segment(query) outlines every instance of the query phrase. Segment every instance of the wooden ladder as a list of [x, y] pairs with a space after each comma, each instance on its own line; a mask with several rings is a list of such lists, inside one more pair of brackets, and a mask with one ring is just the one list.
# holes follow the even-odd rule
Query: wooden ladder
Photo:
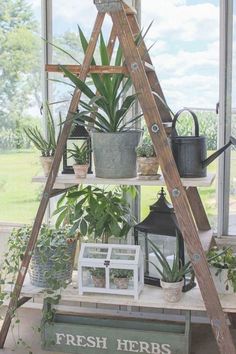
[[[120, 0], [94, 0], [98, 9], [98, 13], [83, 63], [80, 67], [75, 66], [74, 70], [78, 71], [80, 79], [84, 81], [90, 72], [96, 72], [101, 74], [106, 70], [112, 70], [112, 72], [128, 71], [130, 75], [140, 103], [153, 144], [157, 153], [165, 182], [172, 201], [189, 256], [191, 260], [211, 324], [221, 354], [236, 354], [236, 352], [227, 322], [218, 297], [208, 266], [205, 254], [199, 236], [198, 230], [209, 230], [210, 226], [200, 198], [197, 189], [193, 186], [186, 191], [182, 184], [168, 141], [162, 122], [171, 122], [171, 116], [160, 101], [153, 93], [154, 92], [165, 99], [146, 46], [143, 40], [138, 47], [135, 43], [135, 37], [140, 31], [134, 11]], [[49, 199], [63, 191], [53, 189], [54, 184], [59, 168], [65, 145], [70, 133], [73, 115], [77, 110], [82, 92], [76, 88], [72, 97], [65, 123], [57, 146], [53, 163], [50, 173], [47, 179], [25, 254], [23, 258], [0, 334], [0, 348], [3, 348], [15, 309], [28, 299], [20, 297], [21, 291], [43, 219]], [[110, 14], [113, 24], [113, 28], [109, 45], [111, 54], [114, 46], [114, 41], [117, 36], [123, 50], [126, 66], [122, 68], [112, 67], [107, 68], [90, 66], [106, 13]]]

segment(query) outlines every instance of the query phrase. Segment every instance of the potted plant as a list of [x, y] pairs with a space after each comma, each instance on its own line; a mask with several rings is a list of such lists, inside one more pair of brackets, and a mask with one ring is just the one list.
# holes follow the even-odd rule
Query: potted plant
[[105, 286], [105, 269], [103, 268], [98, 268], [92, 267], [88, 269], [92, 277], [94, 286], [98, 288], [104, 288]]
[[182, 295], [182, 290], [184, 283], [184, 277], [188, 274], [192, 273], [192, 267], [190, 262], [188, 262], [183, 266], [179, 257], [178, 247], [179, 247], [178, 241], [176, 241], [176, 252], [173, 258], [173, 262], [169, 263], [168, 261], [161, 251], [153, 242], [149, 240], [152, 249], [157, 259], [157, 263], [150, 262], [155, 268], [161, 276], [161, 287], [163, 288], [165, 300], [169, 302], [177, 302], [181, 299]]
[[89, 186], [85, 187], [78, 187], [77, 191], [68, 192], [66, 196], [66, 200], [64, 204], [60, 203], [53, 215], [58, 215], [56, 223], [57, 227], [63, 225], [64, 219], [69, 217], [71, 225], [70, 231], [72, 236], [78, 230], [83, 237], [93, 237], [97, 242], [108, 243], [109, 238], [113, 236], [118, 239], [125, 238], [127, 235], [134, 222], [134, 219], [131, 214], [130, 206], [123, 193], [130, 193], [133, 197], [135, 194], [135, 188], [129, 187], [117, 187], [113, 189], [101, 188], [94, 186]]
[[[128, 178], [136, 176], [136, 156], [135, 149], [139, 142], [141, 135], [141, 131], [134, 128], [134, 124], [140, 119], [142, 115], [137, 115], [131, 119], [127, 119], [127, 114], [135, 104], [137, 100], [137, 94], [127, 95], [128, 91], [131, 86], [131, 78], [125, 74], [90, 74], [94, 87], [94, 92], [90, 86], [81, 80], [64, 66], [60, 67], [68, 79], [86, 96], [88, 101], [80, 101], [79, 112], [74, 114], [74, 119], [82, 125], [86, 126], [92, 133], [92, 141], [94, 157], [95, 173], [97, 177], [106, 178]], [[111, 61], [102, 33], [100, 36], [100, 56], [102, 65], [110, 65]], [[116, 66], [122, 66], [122, 54], [121, 47], [119, 47], [114, 61]], [[84, 53], [87, 49], [88, 43], [81, 29], [79, 29], [80, 38]], [[95, 60], [93, 60], [91, 65], [96, 65]]]
[[[89, 240], [92, 238], [99, 243], [107, 243], [113, 237], [119, 240], [125, 238], [127, 235], [134, 222], [131, 212], [129, 204], [124, 196], [124, 192], [129, 193], [134, 196], [135, 192], [134, 188], [121, 187], [113, 189], [100, 188], [93, 186], [89, 186], [85, 187], [78, 187], [78, 191], [67, 192], [65, 197], [64, 195], [59, 202], [58, 207], [53, 214], [57, 216], [56, 224], [58, 228], [63, 224], [65, 219], [70, 221], [71, 226], [70, 231], [72, 235], [76, 232], [79, 232], [81, 236]], [[105, 273], [99, 268], [90, 267], [89, 270], [95, 287], [104, 287], [105, 281]]]
[[124, 269], [112, 269], [111, 274], [112, 280], [113, 278], [114, 283], [118, 289], [128, 289], [129, 281], [133, 276], [133, 272], [132, 270]]
[[136, 149], [137, 158], [138, 170], [138, 176], [143, 177], [141, 176], [145, 176], [151, 178], [156, 178], [159, 176], [157, 173], [159, 165], [159, 162], [155, 152], [154, 147], [150, 140], [146, 138]]
[[56, 137], [56, 133], [54, 121], [50, 110], [47, 104], [47, 113], [46, 118], [47, 128], [47, 132], [44, 137], [38, 127], [31, 127], [33, 128], [28, 127], [23, 130], [27, 136], [32, 142], [36, 148], [41, 152], [40, 160], [43, 168], [44, 174], [47, 177], [49, 174], [53, 160], [55, 152], [58, 139], [61, 133], [61, 116], [59, 115], [60, 122], [59, 126], [60, 126], [59, 130], [58, 137]]
[[[56, 290], [67, 285], [71, 281], [73, 266], [73, 262], [76, 245], [77, 237], [69, 235], [69, 227], [64, 227], [57, 229], [46, 225], [42, 225], [32, 257], [29, 269], [29, 273], [31, 284], [35, 286], [47, 288], [52, 290]], [[14, 229], [8, 241], [8, 251], [5, 256], [2, 269], [2, 276], [6, 276], [6, 280], [10, 275], [12, 282], [17, 273], [28, 243], [32, 228], [31, 226], [24, 226], [20, 228]]]
[[75, 177], [82, 178], [86, 178], [89, 166], [89, 162], [88, 164], [89, 158], [89, 154], [90, 150], [86, 142], [85, 142], [80, 146], [73, 144], [74, 148], [72, 149], [67, 149], [67, 150], [70, 154], [69, 158], [70, 157], [72, 157], [74, 159], [75, 163], [73, 166]]
[[216, 247], [213, 247], [208, 253], [208, 262], [210, 266], [210, 271], [218, 293], [223, 294], [233, 294], [236, 290], [236, 255], [233, 251], [231, 247], [225, 248], [223, 250]]

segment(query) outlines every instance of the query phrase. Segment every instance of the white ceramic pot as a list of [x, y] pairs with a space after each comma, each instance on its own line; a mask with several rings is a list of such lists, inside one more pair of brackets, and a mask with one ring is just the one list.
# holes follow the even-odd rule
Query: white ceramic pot
[[77, 164], [73, 165], [74, 173], [75, 173], [75, 177], [80, 178], [86, 178], [87, 176], [87, 174], [89, 166], [88, 164], [86, 165], [75, 165]]
[[41, 165], [42, 165], [45, 177], [48, 177], [53, 161], [54, 158], [52, 157], [46, 157], [42, 156], [40, 157]]
[[156, 157], [148, 157], [150, 158], [144, 157], [139, 157], [137, 158], [138, 170], [138, 175], [145, 176], [152, 176], [157, 175], [157, 173], [159, 165], [158, 158]]
[[230, 281], [226, 280], [228, 279], [227, 275], [228, 271], [228, 269], [222, 269], [217, 276], [218, 270], [216, 267], [210, 266], [209, 268], [215, 285], [216, 289], [219, 294], [232, 294], [234, 293], [233, 286], [232, 286]]
[[165, 300], [172, 303], [180, 301], [180, 300], [182, 296], [182, 289], [184, 284], [184, 280], [179, 281], [181, 282], [172, 283], [168, 283], [161, 280], [161, 286], [163, 290]]

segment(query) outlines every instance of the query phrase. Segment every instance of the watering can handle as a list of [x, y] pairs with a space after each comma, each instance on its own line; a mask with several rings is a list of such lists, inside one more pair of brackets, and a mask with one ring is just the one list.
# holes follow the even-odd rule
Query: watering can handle
[[199, 125], [197, 115], [191, 110], [187, 108], [182, 108], [184, 109], [179, 110], [175, 115], [172, 122], [172, 136], [174, 135], [176, 123], [179, 116], [185, 111], [189, 112], [191, 115], [194, 121], [195, 129], [195, 136], [198, 137], [199, 137]]

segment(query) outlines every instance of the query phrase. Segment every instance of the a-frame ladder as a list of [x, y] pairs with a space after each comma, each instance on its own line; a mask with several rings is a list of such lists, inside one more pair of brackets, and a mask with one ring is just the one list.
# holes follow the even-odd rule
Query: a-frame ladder
[[[151, 64], [151, 60], [148, 54], [144, 41], [138, 49], [134, 40], [134, 34], [138, 29], [134, 16], [128, 12], [126, 7], [121, 0], [95, 0], [99, 11], [79, 76], [81, 80], [85, 80], [87, 75], [91, 69], [90, 66], [106, 12], [109, 12], [112, 19], [114, 29], [122, 47], [126, 66], [131, 77], [135, 89], [138, 94], [139, 102], [141, 106], [151, 138], [158, 156], [164, 179], [172, 201], [189, 256], [191, 260], [211, 324], [221, 354], [236, 354], [236, 352], [226, 319], [219, 300], [208, 266], [204, 251], [200, 241], [198, 232], [191, 210], [196, 210], [195, 201], [200, 200], [195, 188], [191, 189], [187, 195], [180, 178], [162, 123], [169, 120], [167, 114], [154, 97], [153, 90], [163, 96], [156, 74], [147, 74], [143, 60], [144, 55], [148, 56], [146, 60]], [[0, 348], [3, 348], [14, 310], [18, 307], [21, 290], [29, 265], [32, 253], [34, 249], [42, 222], [50, 197], [57, 193], [53, 188], [63, 153], [64, 147], [71, 129], [73, 115], [76, 111], [81, 97], [81, 91], [75, 89], [64, 126], [56, 150], [53, 164], [45, 186], [28, 245], [20, 269], [0, 334]], [[201, 205], [201, 218], [205, 223], [204, 227], [208, 228], [208, 223]], [[196, 223], [200, 225], [200, 219], [196, 219]]]

